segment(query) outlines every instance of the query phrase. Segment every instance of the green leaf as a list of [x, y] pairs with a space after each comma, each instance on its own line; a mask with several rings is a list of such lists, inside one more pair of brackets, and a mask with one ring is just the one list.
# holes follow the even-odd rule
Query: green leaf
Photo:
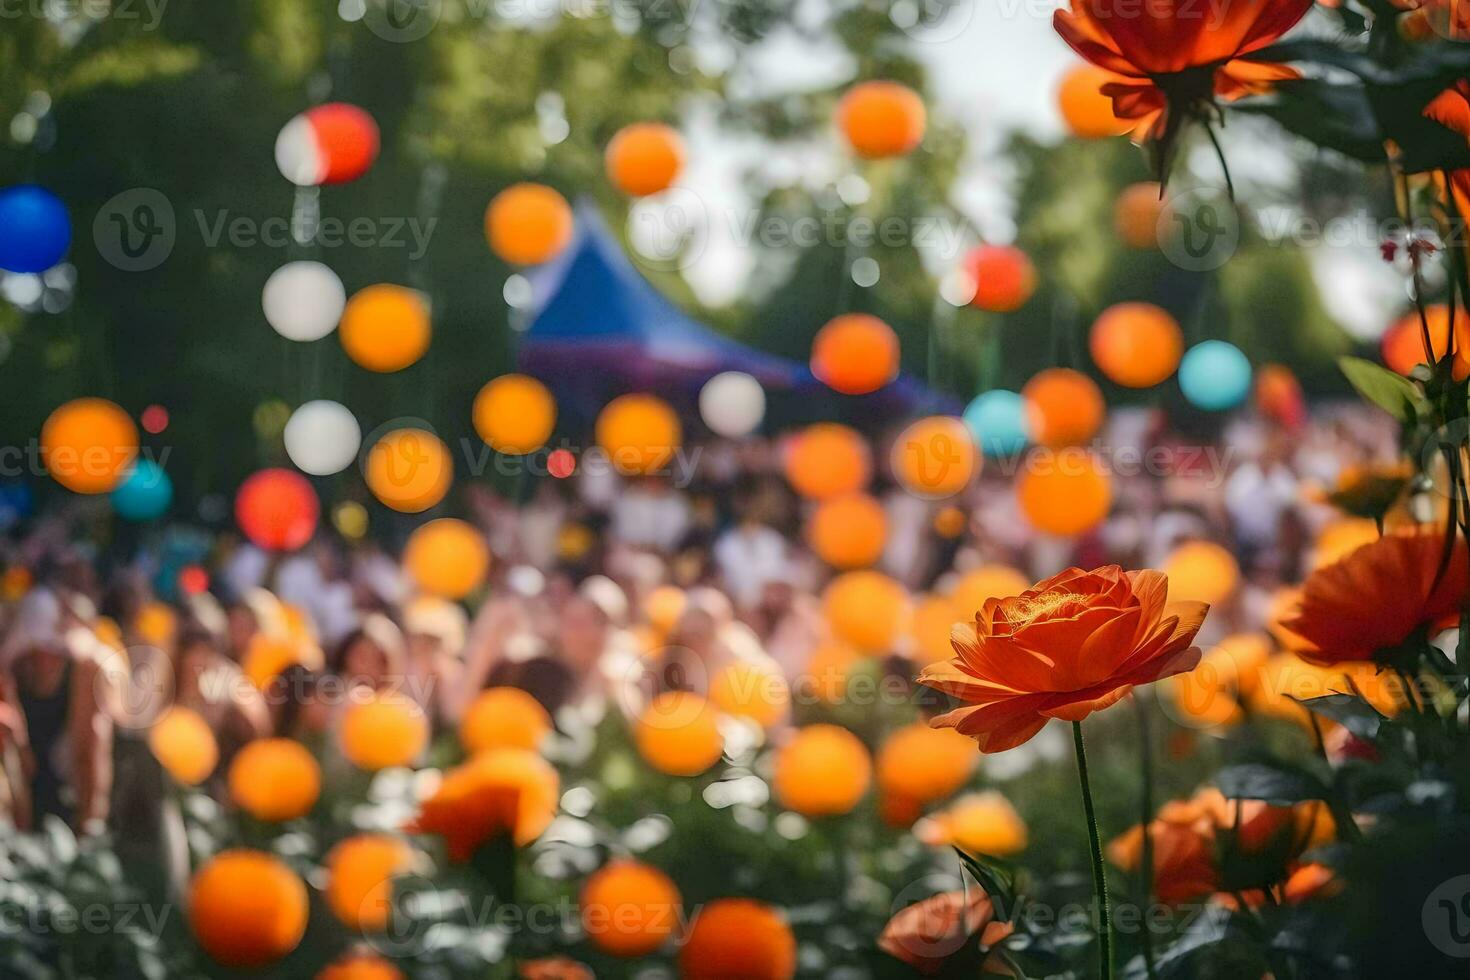
[[1355, 389], [1366, 399], [1386, 411], [1396, 419], [1405, 423], [1412, 422], [1418, 413], [1422, 398], [1420, 391], [1411, 381], [1383, 366], [1361, 358], [1353, 357], [1341, 357], [1338, 361], [1340, 369]]
[[1271, 763], [1245, 763], [1225, 767], [1216, 774], [1216, 784], [1227, 798], [1236, 799], [1261, 800], [1274, 805], [1284, 806], [1310, 800], [1325, 800], [1329, 790], [1315, 775], [1303, 769], [1279, 762]]
[[1310, 711], [1343, 725], [1355, 736], [1368, 740], [1376, 739], [1384, 717], [1370, 704], [1358, 697], [1350, 694], [1330, 694], [1325, 696], [1296, 700]]
[[970, 854], [956, 847], [955, 851], [964, 866], [982, 887], [993, 903], [999, 921], [1010, 921], [1016, 910], [1015, 872], [1004, 862], [991, 856]]
[[1317, 79], [1302, 79], [1279, 83], [1271, 96], [1238, 104], [1234, 110], [1268, 116], [1291, 133], [1320, 147], [1333, 150], [1363, 162], [1381, 163], [1384, 158], [1383, 137], [1365, 86], [1353, 84], [1336, 84]]

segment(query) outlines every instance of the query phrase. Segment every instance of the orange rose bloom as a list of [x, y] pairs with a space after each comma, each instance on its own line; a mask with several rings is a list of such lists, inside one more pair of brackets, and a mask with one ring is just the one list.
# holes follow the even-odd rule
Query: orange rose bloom
[[1282, 625], [1290, 644], [1303, 659], [1322, 665], [1371, 659], [1381, 651], [1395, 649], [1418, 629], [1459, 613], [1470, 587], [1465, 540], [1457, 537], [1443, 574], [1436, 583], [1444, 552], [1444, 534], [1436, 529], [1424, 529], [1387, 535], [1312, 573], [1304, 585], [1295, 612]]
[[1085, 60], [1123, 77], [1102, 87], [1120, 118], [1136, 121], [1135, 133], [1156, 139], [1176, 132], [1183, 118], [1213, 103], [1215, 97], [1231, 100], [1267, 89], [1271, 83], [1299, 77], [1290, 67], [1252, 60], [1249, 56], [1278, 40], [1310, 10], [1314, 0], [1255, 0], [1205, 8], [1183, 0], [1155, 0], [1126, 12], [1102, 0], [1071, 0], [1070, 10], [1057, 10], [1052, 23], [1063, 39]]
[[407, 829], [417, 833], [435, 833], [444, 836], [451, 861], [467, 861], [484, 842], [503, 834], [511, 834], [517, 845], [526, 845], [538, 838], [554, 818], [559, 798], [559, 778], [554, 768], [535, 753], [525, 749], [505, 748], [485, 751], [463, 765], [446, 773], [436, 793], [422, 804], [418, 818]]
[[[1189, 822], [1171, 822], [1160, 817], [1152, 822], [1149, 827], [1154, 878], [1152, 890], [1160, 901], [1170, 904], [1180, 904], [1211, 894], [1218, 889], [1218, 874], [1215, 866], [1213, 841], [1206, 829]], [[1143, 837], [1142, 825], [1136, 825], [1108, 844], [1106, 851], [1109, 860], [1125, 872], [1136, 872], [1141, 860]]]
[[910, 966], [921, 975], [932, 976], [939, 974], [949, 959], [968, 946], [978, 933], [982, 948], [988, 949], [1009, 936], [1014, 928], [1011, 924], [995, 921], [995, 910], [991, 899], [980, 888], [972, 888], [968, 894], [958, 891], [939, 894], [909, 906], [896, 914], [889, 920], [878, 940], [879, 948]]
[[958, 624], [951, 639], [959, 658], [924, 668], [919, 681], [969, 704], [934, 719], [933, 724], [976, 738], [983, 752], [1001, 752], [1030, 740], [1050, 718], [1076, 722], [1117, 702], [1135, 686], [1193, 669], [1202, 655], [1191, 644], [1210, 607], [1195, 601], [1167, 604], [1168, 578], [1154, 569], [1127, 573], [1115, 565], [1088, 572], [1074, 567], [1040, 583], [1016, 597], [988, 599], [972, 625]]
[[[1177, 905], [1228, 887], [1251, 893], [1288, 877], [1288, 872], [1303, 852], [1332, 841], [1337, 831], [1327, 806], [1317, 800], [1286, 807], [1253, 800], [1227, 800], [1217, 787], [1205, 787], [1187, 799], [1165, 802], [1150, 825], [1149, 834], [1153, 848], [1154, 892], [1162, 901]], [[1108, 860], [1127, 872], [1134, 872], [1140, 864], [1143, 839], [1143, 827], [1136, 825], [1107, 845]], [[1251, 869], [1250, 859], [1279, 857], [1280, 866]], [[1252, 880], [1221, 884], [1233, 876], [1250, 875]], [[1254, 880], [1262, 874], [1274, 880]]]

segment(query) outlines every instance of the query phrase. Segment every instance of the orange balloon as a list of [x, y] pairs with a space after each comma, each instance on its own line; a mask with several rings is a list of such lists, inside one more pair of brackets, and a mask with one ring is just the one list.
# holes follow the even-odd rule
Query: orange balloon
[[1213, 606], [1225, 601], [1232, 595], [1239, 580], [1240, 570], [1235, 558], [1226, 548], [1212, 542], [1196, 540], [1185, 542], [1176, 547], [1166, 560], [1162, 570], [1168, 577], [1168, 597], [1170, 601], [1190, 600], [1204, 602]]
[[491, 380], [479, 392], [474, 401], [472, 412], [474, 426], [483, 441], [498, 452], [513, 455], [524, 455], [542, 448], [551, 435], [557, 418], [557, 408], [551, 392], [538, 380], [522, 374], [509, 374]]
[[[1424, 325], [1417, 311], [1412, 311], [1401, 318], [1386, 331], [1382, 339], [1382, 353], [1385, 364], [1402, 375], [1408, 375], [1416, 365], [1429, 362], [1424, 345]], [[1427, 323], [1433, 351], [1433, 361], [1438, 362], [1448, 350], [1450, 334], [1450, 311], [1447, 304], [1436, 304], [1426, 308], [1424, 319]], [[1470, 375], [1470, 313], [1460, 308], [1454, 316], [1454, 340], [1455, 352], [1453, 373], [1456, 380], [1463, 380]]]
[[1107, 309], [1093, 324], [1090, 335], [1090, 348], [1093, 359], [1105, 376], [1124, 387], [1145, 388], [1159, 384], [1175, 372], [1183, 352], [1184, 344], [1182, 331], [1173, 317], [1160, 307], [1148, 303], [1130, 302], [1117, 304]]
[[626, 475], [645, 475], [657, 473], [667, 464], [682, 443], [682, 427], [676, 414], [666, 402], [652, 394], [626, 394], [615, 399], [602, 410], [595, 427], [597, 442], [617, 470]]
[[782, 806], [808, 817], [838, 816], [849, 812], [859, 803], [870, 785], [872, 765], [868, 750], [856, 736], [845, 728], [829, 724], [814, 724], [801, 729], [776, 752], [773, 785], [776, 797]]
[[1037, 278], [1035, 267], [1027, 255], [1017, 247], [1009, 245], [981, 245], [970, 251], [964, 259], [964, 267], [974, 285], [975, 292], [970, 302], [972, 306], [989, 312], [1006, 313], [1013, 312], [1025, 304], [1036, 288]]
[[41, 460], [54, 480], [66, 488], [81, 494], [98, 494], [111, 491], [122, 481], [138, 451], [138, 433], [132, 420], [116, 403], [100, 398], [80, 398], [61, 405], [50, 414], [43, 425], [40, 437]]
[[1309, 570], [1314, 570], [1341, 559], [1364, 545], [1374, 542], [1381, 536], [1376, 522], [1370, 518], [1344, 516], [1336, 519], [1324, 526], [1318, 534], [1312, 554]]
[[950, 597], [928, 594], [915, 605], [910, 630], [913, 643], [909, 653], [915, 663], [922, 666], [954, 659], [956, 655], [950, 641], [951, 633], [955, 624], [963, 621], [967, 618]]
[[933, 500], [952, 496], [968, 486], [980, 467], [981, 459], [969, 430], [959, 418], [948, 416], [931, 416], [912, 423], [896, 439], [890, 453], [890, 464], [895, 477], [904, 488], [916, 496]]
[[241, 664], [242, 671], [257, 689], [265, 691], [274, 679], [290, 666], [300, 663], [312, 669], [320, 669], [320, 649], [311, 643], [305, 643], [297, 638], [272, 635], [259, 631], [250, 640]]
[[687, 606], [687, 597], [684, 591], [676, 586], [664, 585], [653, 589], [644, 600], [643, 608], [644, 614], [649, 623], [659, 634], [666, 635], [672, 631]]
[[389, 961], [373, 954], [357, 951], [350, 951], [326, 966], [316, 975], [315, 980], [405, 980], [405, 975]]
[[790, 980], [796, 973], [797, 943], [782, 915], [771, 906], [751, 899], [725, 898], [709, 902], [700, 908], [679, 951], [678, 964], [680, 980]]
[[856, 84], [846, 92], [837, 106], [836, 119], [839, 128], [856, 154], [868, 160], [906, 155], [918, 146], [924, 136], [926, 124], [926, 109], [920, 96], [910, 88], [892, 81], [870, 81]]
[[196, 785], [204, 781], [215, 769], [219, 756], [217, 742], [207, 722], [194, 710], [176, 705], [169, 708], [155, 723], [149, 732], [148, 743], [151, 751], [162, 767], [178, 782], [184, 785]]
[[932, 524], [934, 531], [943, 538], [952, 539], [961, 536], [969, 526], [969, 515], [960, 507], [953, 505], [942, 507], [935, 515]]
[[406, 841], [384, 834], [360, 834], [342, 840], [327, 854], [324, 864], [329, 880], [324, 894], [328, 905], [336, 917], [349, 928], [360, 931], [382, 931], [390, 919], [392, 892], [391, 878], [409, 868], [413, 853]]
[[515, 748], [536, 751], [553, 727], [549, 713], [533, 696], [521, 689], [512, 687], [494, 687], [481, 692], [467, 709], [460, 723], [459, 738], [466, 751], [472, 754], [495, 748]]
[[1094, 456], [1077, 447], [1057, 452], [1033, 451], [1017, 484], [1019, 504], [1025, 517], [1038, 530], [1049, 534], [1067, 536], [1082, 534], [1094, 528], [1107, 517], [1112, 501], [1111, 477]]
[[825, 616], [835, 636], [841, 641], [866, 654], [884, 654], [892, 651], [908, 627], [910, 614], [909, 598], [902, 585], [890, 577], [874, 571], [855, 571], [842, 574], [829, 583], [823, 597]]
[[810, 364], [813, 375], [838, 392], [853, 395], [867, 394], [885, 386], [897, 377], [899, 369], [899, 341], [892, 328], [879, 318], [865, 314], [845, 314], [831, 320], [819, 330], [813, 342]]
[[606, 148], [605, 165], [608, 177], [615, 187], [627, 194], [640, 197], [660, 192], [672, 185], [682, 171], [685, 160], [684, 142], [678, 132], [671, 127], [661, 123], [643, 122], [628, 125], [617, 132]]
[[1045, 369], [1035, 375], [1023, 388], [1021, 393], [1026, 402], [1034, 440], [1043, 446], [1055, 448], [1088, 442], [1101, 429], [1106, 409], [1102, 393], [1094, 381], [1076, 370], [1058, 367]]
[[343, 715], [340, 733], [340, 744], [343, 756], [360, 769], [371, 772], [389, 768], [409, 766], [423, 752], [429, 741], [429, 725], [423, 709], [415, 702], [399, 694], [380, 693], [367, 700], [351, 704]]
[[220, 965], [237, 969], [263, 968], [292, 952], [303, 938], [308, 918], [308, 896], [304, 883], [284, 862], [267, 853], [242, 849], [224, 851], [206, 861], [194, 875], [189, 890], [188, 915], [191, 928], [201, 947]]
[[807, 524], [806, 535], [812, 549], [822, 560], [840, 570], [870, 566], [881, 557], [886, 540], [887, 526], [886, 512], [875, 498], [863, 493], [855, 493], [825, 500], [819, 504]]
[[808, 499], [823, 500], [860, 491], [866, 487], [871, 477], [871, 457], [866, 441], [853, 429], [837, 423], [822, 422], [811, 425], [794, 436], [785, 446], [784, 466], [787, 479], [798, 494]]
[[321, 778], [320, 767], [310, 752], [301, 744], [286, 738], [261, 738], [248, 743], [236, 754], [228, 770], [228, 785], [231, 797], [236, 804], [256, 819], [269, 822], [282, 822], [304, 817], [315, 805], [320, 793]]
[[1123, 134], [1131, 128], [1131, 123], [1116, 116], [1111, 98], [1101, 92], [1101, 87], [1107, 83], [1120, 80], [1119, 76], [1090, 64], [1078, 64], [1064, 75], [1057, 93], [1059, 110], [1067, 127], [1074, 136], [1085, 139], [1099, 139]]
[[426, 298], [419, 291], [392, 284], [378, 284], [361, 289], [347, 302], [338, 330], [342, 345], [348, 356], [360, 366], [377, 373], [392, 373], [415, 363], [428, 349], [431, 335], [430, 316]]
[[808, 697], [825, 704], [838, 704], [845, 698], [851, 669], [861, 658], [856, 652], [841, 643], [827, 642], [818, 646], [809, 659], [803, 675], [798, 678], [798, 689], [804, 698]]
[[1307, 410], [1304, 393], [1298, 380], [1289, 367], [1276, 363], [1267, 363], [1256, 371], [1255, 392], [1255, 403], [1258, 410], [1264, 415], [1291, 429], [1298, 429], [1307, 422]]
[[763, 727], [770, 727], [784, 718], [790, 701], [790, 692], [785, 679], [777, 668], [770, 664], [752, 660], [739, 660], [728, 664], [711, 678], [709, 689], [709, 699], [722, 710], [731, 715], [750, 719]]
[[1018, 570], [1009, 566], [993, 564], [979, 567], [965, 574], [954, 586], [949, 597], [961, 613], [957, 621], [973, 622], [976, 613], [983, 609], [985, 602], [992, 598], [1007, 598], [1020, 595], [1033, 585], [1031, 579]]
[[390, 962], [374, 954], [358, 951], [350, 951], [326, 966], [316, 975], [315, 980], [405, 980], [405, 975]]
[[421, 429], [405, 428], [391, 431], [381, 437], [368, 453], [365, 468], [365, 480], [369, 489], [382, 504], [400, 512], [418, 513], [437, 505], [448, 492], [453, 478], [453, 464], [448, 447], [433, 434]]
[[924, 821], [915, 828], [915, 836], [930, 845], [953, 846], [973, 854], [981, 854], [1005, 858], [1026, 848], [1028, 837], [1026, 825], [1011, 803], [999, 792], [992, 790], [963, 795], [944, 811]]
[[486, 238], [492, 251], [505, 262], [517, 265], [537, 265], [545, 262], [562, 252], [572, 238], [574, 225], [572, 209], [564, 197], [553, 188], [532, 182], [522, 182], [507, 187], [495, 196], [487, 207], [484, 220]]
[[482, 584], [490, 564], [490, 554], [484, 536], [468, 523], [457, 519], [445, 518], [432, 521], [418, 528], [411, 534], [404, 551], [403, 564], [409, 575], [422, 590], [430, 594], [453, 600], [463, 599]]
[[1116, 201], [1114, 208], [1114, 227], [1120, 239], [1131, 248], [1141, 250], [1159, 248], [1160, 234], [1160, 225], [1172, 211], [1158, 182], [1146, 181], [1133, 184], [1123, 190]]
[[669, 691], [655, 697], [637, 720], [634, 727], [634, 741], [642, 757], [656, 770], [673, 776], [694, 776], [703, 773], [718, 762], [723, 752], [723, 739], [718, 729], [717, 709], [700, 695], [682, 691]]
[[980, 762], [980, 753], [974, 740], [951, 729], [935, 728], [920, 720], [894, 731], [880, 749], [877, 759], [878, 784], [881, 790], [893, 796], [925, 804], [950, 796], [965, 784]]
[[674, 934], [680, 923], [681, 896], [673, 881], [657, 868], [629, 859], [613, 860], [589, 877], [581, 892], [579, 903], [584, 932], [592, 944], [608, 954], [619, 957], [643, 957], [655, 952]]

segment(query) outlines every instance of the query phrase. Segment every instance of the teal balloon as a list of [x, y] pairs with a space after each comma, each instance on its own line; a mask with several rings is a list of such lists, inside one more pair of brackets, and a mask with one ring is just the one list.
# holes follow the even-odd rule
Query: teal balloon
[[1220, 340], [1208, 340], [1195, 345], [1183, 357], [1178, 372], [1179, 383], [1186, 399], [1197, 408], [1208, 411], [1222, 411], [1234, 408], [1245, 400], [1250, 391], [1252, 380], [1252, 367], [1246, 355], [1236, 346]]
[[126, 520], [140, 522], [153, 520], [163, 515], [170, 507], [173, 497], [173, 489], [171, 479], [161, 467], [149, 460], [138, 460], [118, 486], [112, 491], [111, 502], [116, 513]]
[[984, 453], [994, 456], [1011, 455], [1024, 449], [1030, 440], [1029, 424], [1025, 402], [1022, 396], [1012, 391], [998, 389], [983, 393], [974, 399], [965, 410], [962, 417], [974, 440]]

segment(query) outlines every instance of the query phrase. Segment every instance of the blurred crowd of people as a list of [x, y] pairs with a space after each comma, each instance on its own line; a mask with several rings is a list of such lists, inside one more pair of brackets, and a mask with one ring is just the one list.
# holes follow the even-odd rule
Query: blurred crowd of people
[[[144, 744], [147, 726], [168, 703], [194, 708], [214, 729], [223, 760], [251, 739], [278, 733], [315, 745], [326, 739], [355, 692], [393, 690], [417, 701], [438, 730], [454, 728], [475, 695], [488, 686], [520, 686], [550, 710], [633, 711], [649, 695], [649, 662], [661, 663], [654, 685], [697, 687], [721, 665], [745, 658], [777, 666], [795, 689], [829, 634], [820, 596], [833, 571], [817, 557], [803, 533], [810, 507], [783, 480], [781, 440], [703, 443], [688, 486], [658, 476], [624, 480], [605, 467], [583, 466], [567, 480], [542, 479], [521, 501], [469, 484], [458, 497], [466, 518], [482, 531], [493, 558], [487, 582], [465, 604], [418, 593], [395, 556], [391, 531], [351, 537], [324, 530], [299, 553], [270, 555], [228, 532], [174, 524], [99, 548], [95, 522], [66, 504], [15, 525], [4, 540], [0, 614], [0, 811], [23, 829], [54, 815], [79, 829], [144, 827], [164, 790]], [[1036, 535], [1018, 511], [1013, 487], [1019, 460], [990, 460], [968, 489], [950, 500], [922, 500], [878, 470], [872, 491], [886, 513], [886, 538], [877, 567], [915, 596], [947, 592], [956, 576], [985, 565], [1011, 566], [1031, 581], [1071, 564], [1160, 567], [1179, 543], [1203, 538], [1227, 546], [1240, 565], [1239, 585], [1229, 603], [1211, 613], [1205, 640], [1261, 626], [1274, 591], [1300, 579], [1316, 534], [1336, 511], [1318, 501], [1347, 471], [1396, 459], [1396, 432], [1387, 418], [1353, 406], [1323, 406], [1295, 432], [1250, 414], [1234, 417], [1208, 442], [1173, 433], [1157, 410], [1116, 411], [1098, 448], [1113, 463], [1111, 515], [1092, 532], [1068, 539]], [[885, 460], [881, 438], [872, 457]]]

